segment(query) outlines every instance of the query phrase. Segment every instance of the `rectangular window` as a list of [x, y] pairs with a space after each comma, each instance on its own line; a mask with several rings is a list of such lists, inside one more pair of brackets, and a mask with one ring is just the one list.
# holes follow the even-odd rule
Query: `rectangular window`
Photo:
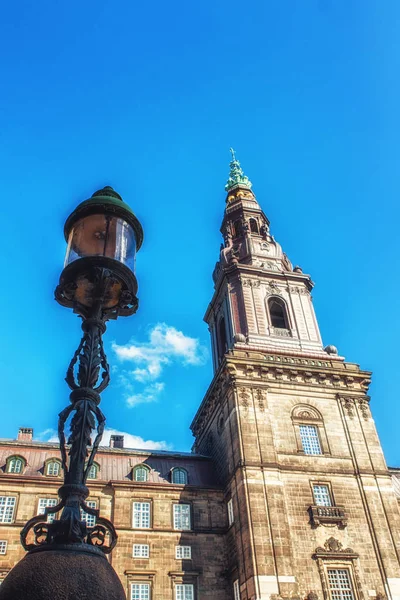
[[58, 476], [60, 473], [60, 464], [57, 462], [49, 462], [47, 465], [47, 475], [50, 476]]
[[234, 586], [233, 584], [234, 590], [234, 600], [240, 600], [240, 592], [239, 585], [239, 581], [238, 579], [234, 581]]
[[133, 502], [133, 528], [150, 528], [150, 502]]
[[190, 530], [191, 528], [190, 509], [190, 505], [186, 504], [175, 504], [173, 507], [173, 515], [174, 529], [179, 530]]
[[332, 600], [354, 600], [350, 577], [348, 569], [328, 569], [328, 578], [329, 584]]
[[7, 551], [7, 541], [5, 540], [0, 540], [0, 555], [5, 555]]
[[[45, 514], [45, 508], [48, 507], [52, 507], [57, 505], [59, 501], [55, 498], [41, 498], [39, 499], [38, 508], [38, 514]], [[54, 521], [56, 517], [55, 513], [47, 515], [47, 522], [50, 523]]]
[[14, 519], [14, 514], [16, 502], [16, 497], [10, 496], [0, 496], [0, 523], [12, 523]]
[[312, 455], [318, 455], [322, 454], [317, 428], [316, 426], [308, 425], [299, 425], [300, 435], [304, 452], [305, 454]]
[[131, 600], [150, 600], [150, 584], [146, 583], [132, 583], [131, 586]]
[[[81, 509], [81, 519], [86, 522], [88, 528], [89, 527], [94, 527], [96, 523], [96, 518], [95, 516], [88, 513], [87, 513]], [[86, 503], [89, 508], [93, 508], [96, 509], [97, 507], [96, 501], [87, 501]]]
[[233, 501], [234, 500], [230, 499], [227, 504], [228, 514], [228, 521], [230, 527], [232, 525], [234, 521], [233, 505]]
[[313, 485], [313, 490], [315, 502], [316, 506], [332, 506], [332, 502], [328, 485]]
[[177, 583], [176, 588], [175, 600], [194, 600], [194, 588], [193, 584], [178, 584]]
[[149, 558], [149, 545], [141, 544], [134, 544], [133, 547], [133, 557], [136, 558]]
[[191, 559], [191, 546], [176, 546], [176, 559]]

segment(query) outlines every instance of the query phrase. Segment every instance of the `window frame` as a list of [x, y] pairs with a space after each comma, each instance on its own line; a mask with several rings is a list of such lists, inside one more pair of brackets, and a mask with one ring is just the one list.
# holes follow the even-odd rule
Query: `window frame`
[[[135, 559], [142, 559], [146, 560], [150, 558], [150, 545], [148, 544], [140, 544], [134, 543], [132, 549], [132, 558]], [[147, 548], [147, 552], [144, 556], [143, 554], [135, 555], [135, 547], [143, 549], [143, 548]]]
[[[94, 527], [96, 524], [97, 520], [96, 516], [89, 513], [88, 513], [81, 508], [80, 509], [81, 520], [86, 522], [88, 528], [89, 527]], [[85, 501], [85, 502], [88, 507], [94, 509], [98, 509], [98, 501], [94, 499], [89, 499]]]
[[[93, 481], [97, 479], [99, 474], [100, 468], [99, 464], [97, 462], [93, 462], [88, 472], [87, 479], [88, 480]], [[93, 468], [95, 472], [95, 476], [94, 477], [90, 477], [90, 473], [92, 470]]]
[[[3, 518], [1, 519], [0, 520], [0, 524], [2, 524], [6, 525], [14, 523], [16, 521], [17, 507], [17, 502], [18, 496], [15, 494], [3, 494], [5, 495], [0, 495], [0, 499], [5, 498], [6, 500], [10, 498], [14, 499], [14, 502], [12, 508], [11, 519], [9, 520], [4, 520], [4, 517], [6, 513], [6, 510], [4, 510]], [[7, 505], [5, 505], [5, 509], [8, 509]]]
[[233, 506], [233, 498], [230, 498], [227, 502], [228, 525], [230, 527], [232, 526], [235, 521]]
[[[5, 540], [1, 539], [0, 542], [0, 556], [3, 556], [7, 554], [8, 542], [8, 540]], [[1, 550], [2, 546], [4, 549], [4, 551]]]
[[[334, 497], [332, 491], [332, 487], [330, 483], [329, 482], [315, 481], [310, 481], [312, 493], [313, 502], [314, 506], [319, 506], [334, 507], [336, 506]], [[317, 497], [315, 493], [315, 487], [323, 487], [327, 488], [328, 494], [331, 504], [327, 505], [323, 504], [318, 504], [317, 501]]]
[[[323, 450], [319, 433], [318, 428], [315, 424], [307, 423], [299, 423], [299, 431], [302, 449], [304, 455], [311, 456], [319, 456], [323, 455]], [[307, 436], [303, 436], [302, 433], [306, 430], [315, 432], [315, 437], [311, 435]], [[312, 451], [313, 442], [315, 442], [318, 447], [319, 452], [307, 451], [308, 449]]]
[[[192, 506], [190, 503], [186, 502], [174, 502], [172, 505], [172, 524], [174, 531], [192, 531], [193, 529]], [[175, 516], [176, 508], [177, 507], [188, 507], [189, 528], [183, 527], [176, 527], [175, 524], [176, 520], [175, 522], [176, 514]], [[181, 519], [182, 517], [182, 512], [181, 514]]]
[[148, 589], [148, 594], [146, 597], [142, 597], [140, 593], [139, 598], [139, 600], [151, 600], [152, 596], [152, 587], [150, 582], [148, 582], [140, 580], [130, 581], [129, 583], [130, 593], [129, 598], [130, 596], [130, 600], [136, 600], [138, 599], [133, 597], [133, 586], [146, 586]]
[[[175, 585], [175, 589], [174, 600], [195, 600], [195, 587], [194, 583], [187, 583], [183, 582], [181, 583], [176, 583]], [[185, 588], [189, 586], [192, 590], [191, 598], [187, 599], [186, 597]], [[182, 592], [183, 590], [183, 595], [178, 597], [178, 589], [183, 587]]]
[[[23, 474], [26, 467], [27, 463], [26, 459], [20, 455], [12, 455], [6, 458], [6, 466], [5, 471], [7, 474], [16, 475], [21, 475]], [[21, 469], [18, 471], [12, 471], [10, 470], [10, 466], [13, 461], [20, 461], [21, 463]]]
[[[268, 296], [266, 300], [267, 316], [270, 329], [272, 336], [275, 330], [287, 331], [291, 333], [291, 321], [288, 304], [287, 304], [286, 300], [279, 295], [273, 294]], [[275, 302], [282, 307], [283, 314], [283, 318], [285, 323], [285, 327], [276, 327], [273, 323], [271, 315], [271, 305], [274, 301]]]
[[[47, 459], [45, 462], [44, 473], [46, 477], [50, 477], [54, 478], [61, 477], [62, 471], [62, 464], [60, 459], [54, 457]], [[49, 466], [53, 463], [58, 464], [58, 474], [54, 475], [55, 474], [49, 474], [48, 469], [49, 471]]]
[[[293, 407], [291, 417], [297, 449], [297, 453], [306, 456], [320, 457], [325, 456], [330, 456], [331, 454], [323, 418], [320, 412], [313, 406], [306, 404], [298, 404]], [[300, 433], [300, 425], [310, 425], [316, 427], [319, 443], [321, 450], [321, 454], [306, 454], [303, 447], [302, 439]]]
[[[328, 590], [331, 600], [357, 600], [357, 595], [356, 595], [354, 583], [352, 577], [352, 570], [351, 565], [342, 566], [334, 565], [326, 565], [325, 572], [326, 570], [326, 578], [328, 585]], [[334, 599], [332, 592], [333, 591], [329, 577], [329, 571], [346, 571], [348, 578], [349, 590], [352, 596], [347, 598], [343, 597], [342, 592], [340, 595], [340, 599]], [[340, 592], [345, 588], [338, 588]]]
[[[189, 545], [177, 545], [175, 548], [175, 559], [178, 560], [192, 560], [192, 547]], [[189, 549], [189, 556], [184, 556], [184, 549]], [[178, 553], [181, 548], [182, 550], [182, 556], [178, 556]]]
[[234, 600], [240, 600], [240, 589], [239, 580], [238, 578], [234, 580], [233, 584]]
[[[39, 496], [37, 500], [37, 515], [41, 515], [46, 516], [45, 509], [48, 507], [52, 507], [56, 506], [59, 502], [58, 498], [54, 496]], [[57, 513], [49, 513], [46, 520], [48, 523], [52, 523], [57, 517]], [[47, 504], [41, 507], [41, 501], [51, 501], [51, 504]]]
[[[152, 513], [153, 511], [152, 503], [150, 499], [141, 500], [135, 499], [134, 500], [133, 498], [131, 511], [132, 511], [131, 519], [132, 529], [145, 530], [152, 529], [152, 525], [153, 517]], [[139, 505], [148, 504], [149, 506], [149, 526], [147, 527], [140, 526], [136, 526], [134, 522], [135, 514], [135, 504], [141, 504]]]
[[[132, 470], [132, 480], [136, 483], [145, 483], [149, 481], [150, 468], [146, 465], [142, 463], [139, 464], [134, 466]], [[139, 470], [143, 470], [146, 474], [146, 479], [142, 480], [140, 480], [136, 479], [136, 474]]]
[[[171, 483], [175, 484], [176, 485], [188, 485], [188, 470], [183, 467], [173, 467], [171, 470]], [[180, 472], [178, 473], [184, 473], [185, 478], [185, 482], [178, 482], [174, 481], [174, 477], [176, 473]]]

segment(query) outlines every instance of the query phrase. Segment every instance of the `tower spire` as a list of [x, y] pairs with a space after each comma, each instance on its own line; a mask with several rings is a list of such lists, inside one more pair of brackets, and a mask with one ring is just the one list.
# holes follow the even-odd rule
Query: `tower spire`
[[230, 163], [230, 172], [228, 180], [225, 186], [225, 190], [228, 191], [234, 187], [238, 185], [244, 186], [251, 189], [252, 183], [244, 173], [239, 162], [236, 157], [235, 152], [232, 147], [230, 149], [232, 159]]

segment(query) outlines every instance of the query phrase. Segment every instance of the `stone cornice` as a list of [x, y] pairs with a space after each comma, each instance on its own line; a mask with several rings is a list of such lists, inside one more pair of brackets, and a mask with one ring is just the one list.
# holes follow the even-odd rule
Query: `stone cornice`
[[336, 394], [355, 398], [364, 418], [366, 414], [365, 405], [367, 400], [366, 393], [370, 384], [371, 372], [363, 371], [356, 364], [334, 361], [329, 358], [321, 359], [282, 355], [270, 353], [266, 354], [238, 351], [233, 349], [223, 360], [191, 424], [191, 429], [195, 437], [199, 435], [218, 404], [222, 403], [227, 389], [232, 387], [246, 391], [252, 388], [265, 388], [269, 384], [277, 383], [297, 386], [301, 389], [307, 387], [323, 388], [325, 392], [334, 390]]

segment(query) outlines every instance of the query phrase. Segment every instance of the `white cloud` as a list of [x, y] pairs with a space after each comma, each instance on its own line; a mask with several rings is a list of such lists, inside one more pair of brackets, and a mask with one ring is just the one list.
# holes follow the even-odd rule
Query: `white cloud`
[[[109, 446], [110, 438], [111, 435], [124, 435], [124, 448], [156, 450], [171, 450], [173, 446], [165, 441], [144, 440], [142, 437], [122, 431], [106, 427], [103, 436], [101, 443], [101, 446]], [[52, 429], [47, 429], [37, 435], [37, 440], [56, 443], [59, 441], [56, 430]], [[92, 437], [95, 438], [95, 431]]]
[[[164, 323], [158, 323], [149, 331], [149, 341], [138, 343], [133, 340], [125, 345], [112, 344], [112, 348], [122, 363], [133, 363], [133, 370], [124, 369], [119, 374], [119, 384], [124, 387], [125, 396], [128, 406], [132, 407], [142, 403], [156, 402], [164, 388], [165, 384], [159, 380], [165, 368], [174, 364], [179, 364], [185, 366], [198, 366], [204, 364], [207, 358], [207, 349], [200, 344], [198, 339], [187, 336], [182, 332]], [[144, 385], [143, 389], [137, 391], [135, 382]]]

